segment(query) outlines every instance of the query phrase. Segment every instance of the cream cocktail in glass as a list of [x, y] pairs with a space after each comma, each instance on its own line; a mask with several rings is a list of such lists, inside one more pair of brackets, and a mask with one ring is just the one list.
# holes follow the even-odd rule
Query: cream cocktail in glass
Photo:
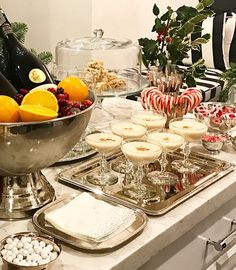
[[[113, 133], [123, 138], [124, 139], [136, 139], [141, 138], [145, 135], [147, 130], [146, 127], [132, 123], [130, 120], [126, 119], [120, 119], [118, 120], [116, 119], [112, 121], [111, 120], [110, 127]], [[128, 173], [130, 176], [125, 178], [128, 179], [132, 178], [131, 175], [133, 173], [134, 169], [132, 163], [125, 163], [123, 161], [119, 162], [113, 162], [112, 165], [112, 169], [117, 172], [121, 173], [125, 173], [128, 176]], [[127, 184], [129, 183], [124, 183]]]
[[164, 113], [160, 113], [152, 111], [147, 110], [143, 110], [141, 111], [133, 112], [131, 119], [133, 123], [144, 126], [149, 130], [158, 130], [163, 129], [166, 123], [166, 116]]
[[196, 172], [199, 168], [200, 167], [194, 164], [189, 161], [189, 156], [191, 152], [190, 143], [190, 142], [199, 141], [204, 134], [206, 133], [208, 128], [206, 123], [197, 119], [179, 117], [181, 118], [176, 118], [171, 120], [169, 124], [169, 127], [173, 132], [182, 136], [185, 138], [185, 142], [183, 151], [184, 155], [184, 160], [177, 160], [172, 162], [172, 166], [177, 169], [180, 173], [192, 173]]
[[178, 176], [175, 174], [171, 172], [167, 172], [166, 169], [168, 162], [166, 157], [167, 153], [172, 152], [176, 150], [181, 147], [184, 143], [184, 139], [181, 135], [165, 132], [158, 132], [154, 131], [156, 132], [152, 132], [147, 135], [147, 141], [154, 143], [158, 143], [162, 145], [163, 153], [162, 151], [162, 156], [160, 162], [161, 166], [161, 170], [159, 171], [154, 171], [148, 174], [148, 178], [152, 183], [160, 185], [170, 185], [175, 184], [178, 180]]
[[101, 154], [100, 168], [100, 172], [99, 173], [89, 174], [87, 176], [87, 181], [95, 185], [104, 186], [111, 185], [115, 184], [118, 180], [118, 177], [114, 174], [108, 169], [105, 155], [112, 151], [117, 149], [119, 148], [122, 141], [122, 138], [118, 136], [111, 133], [92, 133], [94, 134], [87, 135], [85, 139], [88, 144], [97, 151]]
[[135, 140], [127, 140], [123, 141], [121, 145], [121, 149], [123, 153], [130, 162], [137, 166], [137, 170], [135, 172], [134, 179], [131, 185], [127, 186], [124, 186], [124, 192], [130, 197], [135, 199], [139, 201], [145, 199], [151, 198], [156, 196], [156, 190], [153, 186], [143, 183], [143, 180], [146, 176], [142, 167], [151, 163], [158, 159], [159, 156], [161, 155], [162, 149], [161, 145], [150, 143], [145, 140], [137, 139]]

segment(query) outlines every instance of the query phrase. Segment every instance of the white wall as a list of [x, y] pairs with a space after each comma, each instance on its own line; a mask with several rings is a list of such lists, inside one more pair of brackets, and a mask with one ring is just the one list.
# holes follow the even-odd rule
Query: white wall
[[157, 3], [163, 13], [168, 5], [174, 8], [184, 4], [189, 5], [195, 5], [199, 0], [171, 0], [167, 1], [163, 0], [77, 0], [16, 0], [1, 0], [1, 5], [11, 21], [19, 21], [27, 23], [29, 30], [26, 39], [26, 45], [40, 51], [45, 50], [49, 50], [54, 53], [57, 42], [68, 37], [75, 36], [81, 36], [90, 35], [95, 28], [102, 28], [105, 32], [105, 36], [114, 37], [126, 37], [136, 41], [139, 37], [152, 36], [151, 30], [154, 22], [154, 16], [152, 12], [153, 3]]
[[44, 50], [48, 50], [54, 53], [57, 42], [68, 37], [81, 35], [82, 36], [91, 34], [91, 1], [89, 0], [37, 0], [1, 0], [1, 6], [5, 11], [10, 21], [14, 21], [25, 22], [28, 26], [28, 32], [26, 36], [26, 45], [37, 50], [39, 52]]
[[123, 37], [127, 37], [136, 40], [141, 37], [152, 37], [156, 35], [151, 32], [155, 17], [152, 12], [153, 5], [156, 3], [162, 12], [165, 12], [167, 6], [171, 6], [173, 9], [177, 9], [180, 5], [196, 5], [198, 2], [198, 0], [168, 0], [170, 1], [162, 0], [96, 0], [92, 0], [92, 28], [102, 28], [107, 36], [116, 37], [114, 36]]

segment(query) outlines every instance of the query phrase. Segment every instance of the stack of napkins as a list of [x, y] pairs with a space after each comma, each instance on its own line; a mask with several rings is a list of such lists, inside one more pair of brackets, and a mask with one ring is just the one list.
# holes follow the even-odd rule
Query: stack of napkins
[[85, 192], [78, 196], [62, 207], [51, 211], [45, 214], [46, 221], [59, 230], [64, 232], [68, 234], [79, 238], [92, 240], [98, 242], [106, 240], [112, 237], [123, 230], [129, 227], [135, 220], [135, 214], [133, 210], [120, 206], [115, 206], [105, 202], [97, 199]]

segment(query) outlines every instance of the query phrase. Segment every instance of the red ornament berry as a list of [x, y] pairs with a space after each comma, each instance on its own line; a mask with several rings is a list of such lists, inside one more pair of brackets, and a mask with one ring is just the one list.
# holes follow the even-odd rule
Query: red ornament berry
[[172, 43], [173, 39], [172, 37], [166, 37], [166, 42], [168, 43]]
[[25, 89], [20, 89], [19, 92], [21, 94], [24, 96], [29, 93], [29, 91]]
[[89, 107], [94, 103], [90, 100], [84, 100], [82, 104], [88, 107]]
[[57, 90], [54, 88], [48, 88], [47, 90], [52, 93], [55, 94], [56, 94]]

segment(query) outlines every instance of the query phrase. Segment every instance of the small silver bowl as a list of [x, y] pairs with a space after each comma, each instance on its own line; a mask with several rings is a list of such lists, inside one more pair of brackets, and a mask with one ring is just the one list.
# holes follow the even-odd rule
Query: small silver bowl
[[[214, 133], [208, 132], [210, 133], [206, 133], [202, 138], [202, 144], [205, 149], [211, 154], [219, 154], [223, 146], [226, 139], [221, 133]], [[214, 141], [209, 141], [206, 139], [214, 136], [221, 138], [221, 139]]]
[[44, 241], [47, 244], [51, 244], [53, 247], [53, 251], [57, 252], [57, 257], [49, 262], [48, 263], [35, 266], [26, 266], [20, 265], [10, 262], [3, 258], [2, 254], [1, 253], [1, 257], [3, 261], [3, 269], [6, 270], [49, 270], [53, 266], [55, 262], [58, 258], [61, 252], [61, 246], [57, 243], [55, 241], [53, 237], [43, 234], [42, 234], [35, 232], [22, 232], [14, 234], [13, 234], [6, 237], [0, 241], [0, 251], [2, 251], [7, 242], [5, 241], [9, 238], [20, 238], [24, 236], [25, 237], [30, 237], [34, 240]]

